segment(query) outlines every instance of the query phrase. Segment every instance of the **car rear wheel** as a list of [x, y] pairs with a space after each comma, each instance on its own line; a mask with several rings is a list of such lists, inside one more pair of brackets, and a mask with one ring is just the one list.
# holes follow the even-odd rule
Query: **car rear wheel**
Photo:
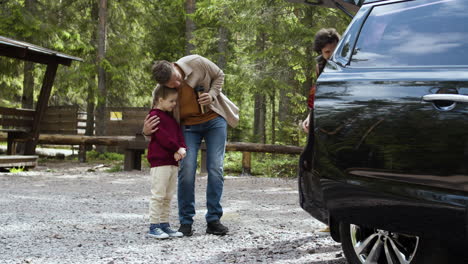
[[416, 263], [417, 254], [420, 249], [420, 239], [416, 236], [391, 232], [379, 229], [366, 228], [352, 224], [340, 223], [340, 233], [343, 250], [348, 260], [352, 264], [408, 264]]

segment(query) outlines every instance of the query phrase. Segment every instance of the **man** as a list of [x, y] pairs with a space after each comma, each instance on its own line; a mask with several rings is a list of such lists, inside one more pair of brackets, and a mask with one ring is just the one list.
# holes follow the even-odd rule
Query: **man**
[[[221, 92], [224, 81], [224, 74], [220, 68], [208, 59], [198, 55], [191, 55], [182, 58], [173, 64], [167, 61], [157, 61], [152, 67], [153, 77], [158, 84], [177, 89], [178, 93], [178, 102], [173, 112], [177, 121], [181, 124], [187, 147], [186, 157], [181, 162], [178, 177], [178, 200], [180, 227], [178, 231], [189, 237], [193, 234], [192, 226], [195, 213], [195, 177], [197, 165], [197, 156], [201, 141], [204, 139], [206, 144], [208, 179], [206, 192], [207, 202], [207, 212], [205, 216], [207, 223], [206, 234], [224, 235], [228, 233], [228, 228], [219, 222], [223, 212], [220, 202], [224, 186], [223, 168], [225, 148], [227, 136], [227, 123], [232, 127], [237, 126], [239, 119], [239, 109]], [[149, 135], [157, 130], [158, 120], [147, 116], [142, 134]]]

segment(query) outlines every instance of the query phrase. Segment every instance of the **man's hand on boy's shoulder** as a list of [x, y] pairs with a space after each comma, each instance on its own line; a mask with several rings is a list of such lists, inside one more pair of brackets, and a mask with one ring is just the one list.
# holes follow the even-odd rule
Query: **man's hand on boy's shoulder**
[[144, 122], [143, 131], [143, 135], [148, 136], [149, 136], [155, 132], [159, 129], [158, 126], [160, 122], [160, 118], [156, 115], [151, 116], [151, 115], [148, 114], [145, 118]]

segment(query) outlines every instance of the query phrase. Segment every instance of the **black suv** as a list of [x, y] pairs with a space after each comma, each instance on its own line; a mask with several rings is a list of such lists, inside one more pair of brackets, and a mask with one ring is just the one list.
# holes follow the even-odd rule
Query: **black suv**
[[[468, 263], [450, 250], [462, 249], [466, 251], [468, 228], [468, 0], [361, 1], [350, 1], [361, 6], [317, 82], [315, 108], [312, 112], [307, 146], [300, 158], [299, 181], [301, 207], [316, 218], [330, 226], [332, 238], [341, 243], [347, 260], [351, 263], [425, 263]], [[309, 3], [343, 7], [343, 0], [305, 0]]]

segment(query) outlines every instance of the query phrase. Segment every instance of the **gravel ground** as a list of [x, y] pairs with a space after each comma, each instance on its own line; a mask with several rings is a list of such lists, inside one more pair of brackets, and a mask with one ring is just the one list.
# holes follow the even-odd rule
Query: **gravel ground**
[[[254, 177], [244, 177], [226, 176], [223, 200], [224, 215], [221, 221], [230, 228], [230, 234], [223, 237], [205, 234], [206, 224], [204, 220], [206, 177], [198, 177], [196, 185], [197, 211], [194, 225], [195, 233], [193, 237], [161, 240], [145, 237], [148, 227], [149, 175], [148, 168], [142, 171], [109, 173], [94, 165], [71, 162], [48, 162], [31, 171], [13, 174], [0, 172], [0, 263], [178, 263], [295, 263], [346, 264], [339, 244], [335, 243], [328, 234], [319, 232], [325, 226], [305, 213], [298, 205], [297, 185], [295, 180]], [[178, 228], [176, 197], [172, 204], [171, 224]]]

